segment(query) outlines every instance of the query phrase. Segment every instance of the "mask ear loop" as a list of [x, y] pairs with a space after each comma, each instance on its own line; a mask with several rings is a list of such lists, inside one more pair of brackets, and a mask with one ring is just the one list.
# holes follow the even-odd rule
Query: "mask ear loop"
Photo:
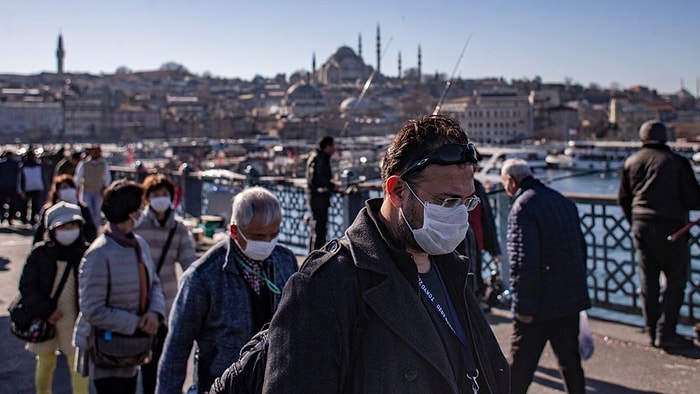
[[246, 263], [243, 259], [237, 258], [238, 261], [243, 267], [248, 272], [261, 278], [265, 283], [270, 292], [277, 295], [281, 294], [281, 290], [269, 278], [263, 269], [263, 274], [256, 272], [250, 265]]

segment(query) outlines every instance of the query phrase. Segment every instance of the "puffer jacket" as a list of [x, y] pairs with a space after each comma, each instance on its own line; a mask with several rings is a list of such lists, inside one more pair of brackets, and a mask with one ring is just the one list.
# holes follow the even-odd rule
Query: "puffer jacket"
[[[463, 376], [456, 376], [428, 311], [421, 300], [417, 269], [409, 254], [389, 241], [388, 232], [378, 217], [382, 199], [375, 199], [367, 202], [341, 241], [333, 240], [322, 249], [312, 253], [284, 289], [280, 306], [270, 325], [264, 393], [463, 393], [472, 392], [471, 383]], [[441, 273], [462, 325], [468, 333], [479, 372], [480, 393], [509, 393], [510, 370], [499, 345], [467, 283], [467, 264], [456, 253], [433, 257]], [[368, 288], [360, 284], [359, 275], [367, 276]], [[350, 343], [358, 337], [361, 343]]]
[[508, 258], [511, 266], [510, 273], [513, 311], [525, 316], [533, 316], [536, 321], [544, 321], [572, 315], [591, 307], [586, 280], [586, 269], [587, 251], [576, 205], [558, 192], [546, 186], [532, 177], [527, 177], [522, 181], [516, 194], [508, 217], [507, 238]]
[[[76, 326], [74, 341], [76, 346], [83, 350], [87, 350], [89, 345], [88, 338], [93, 326], [127, 335], [133, 335], [136, 331], [140, 320], [139, 309], [140, 286], [138, 264], [134, 248], [126, 247], [102, 233], [90, 246], [81, 261], [79, 276], [79, 298], [80, 312]], [[162, 289], [152, 261], [149, 246], [139, 235], [135, 236], [140, 245], [147, 274], [148, 296], [147, 312], [154, 312], [162, 317], [166, 314]], [[130, 368], [114, 368], [109, 371], [109, 376], [134, 376], [138, 367]]]
[[157, 267], [170, 231], [175, 228], [174, 234], [159, 273], [160, 282], [164, 293], [166, 309], [166, 322], [178, 288], [178, 282], [176, 274], [176, 265], [180, 264], [183, 273], [197, 257], [195, 252], [194, 243], [187, 229], [181, 221], [176, 218], [172, 209], [162, 227], [155, 213], [149, 206], [145, 212], [145, 217], [141, 224], [133, 231], [138, 234], [149, 244], [152, 260]]
[[[83, 254], [89, 245], [82, 236], [72, 244], [68, 246], [63, 246], [51, 240], [35, 244], [26, 262], [20, 279], [19, 288], [24, 304], [31, 306], [37, 317], [47, 318], [52, 314], [56, 307], [51, 301], [57, 270], [57, 261], [66, 261], [71, 269], [77, 284], [78, 274], [78, 268]], [[75, 299], [78, 300], [77, 287], [76, 287]]]

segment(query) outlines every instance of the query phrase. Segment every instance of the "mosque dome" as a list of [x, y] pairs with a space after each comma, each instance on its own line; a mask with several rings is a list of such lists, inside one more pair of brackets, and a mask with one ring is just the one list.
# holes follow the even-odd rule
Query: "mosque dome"
[[322, 99], [323, 97], [320, 91], [315, 87], [303, 82], [299, 82], [289, 87], [286, 93], [287, 100], [303, 100], [318, 99]]

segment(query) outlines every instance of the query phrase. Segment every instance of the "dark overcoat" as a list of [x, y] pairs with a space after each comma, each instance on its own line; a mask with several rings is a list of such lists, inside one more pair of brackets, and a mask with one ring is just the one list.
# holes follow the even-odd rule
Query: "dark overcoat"
[[[381, 199], [368, 201], [342, 239], [329, 242], [323, 250], [313, 252], [285, 287], [280, 305], [271, 323], [264, 393], [451, 393], [472, 392], [465, 376], [456, 377], [432, 320], [421, 300], [416, 266], [405, 249], [394, 245], [378, 215]], [[455, 254], [432, 257], [442, 274], [463, 326], [469, 333], [480, 373], [479, 379], [480, 393], [507, 393], [509, 389], [509, 367], [489, 326], [467, 284], [467, 264]], [[371, 279], [358, 279], [360, 271]]]

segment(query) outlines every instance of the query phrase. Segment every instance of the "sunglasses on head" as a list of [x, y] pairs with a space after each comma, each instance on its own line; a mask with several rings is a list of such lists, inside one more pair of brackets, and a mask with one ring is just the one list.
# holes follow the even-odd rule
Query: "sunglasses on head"
[[423, 158], [414, 162], [404, 171], [400, 175], [401, 178], [411, 173], [420, 171], [429, 165], [434, 164], [444, 165], [470, 163], [478, 163], [478, 153], [473, 143], [460, 144], [452, 143], [443, 145], [431, 152]]

